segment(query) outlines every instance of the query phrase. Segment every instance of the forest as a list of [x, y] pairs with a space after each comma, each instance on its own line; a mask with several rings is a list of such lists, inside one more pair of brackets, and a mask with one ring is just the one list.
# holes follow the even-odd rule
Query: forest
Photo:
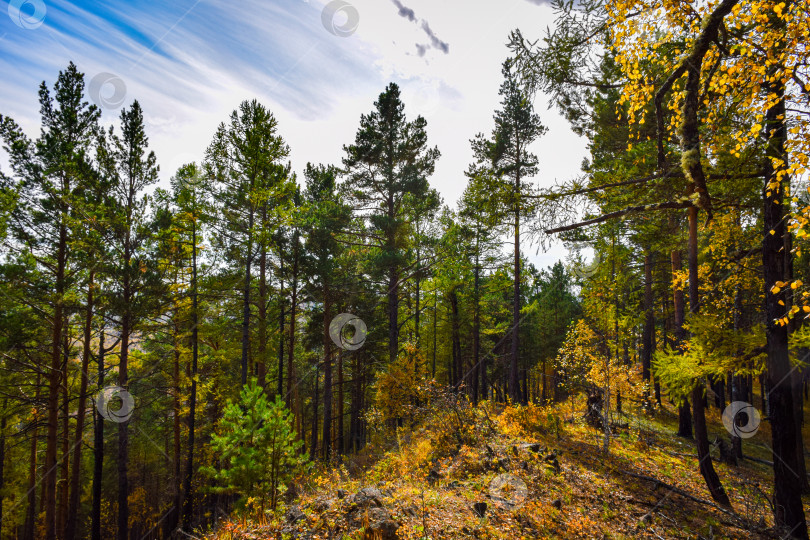
[[[0, 173], [0, 539], [174, 539], [705, 538], [807, 538], [809, 428], [805, 420], [810, 382], [810, 188], [810, 4], [805, 0], [553, 0], [554, 25], [516, 29], [505, 39], [497, 109], [469, 142], [472, 160], [457, 176], [465, 187], [458, 201], [447, 203], [431, 181], [442, 152], [431, 140], [429, 122], [389, 82], [354, 123], [339, 163], [308, 163], [298, 175], [276, 114], [256, 98], [235, 103], [195, 162], [184, 163], [163, 186], [142, 103], [128, 101], [110, 126], [89, 98], [87, 77], [73, 61], [38, 87], [40, 133], [26, 132], [14, 118], [0, 113], [0, 136], [6, 161]], [[556, 134], [543, 123], [545, 99], [587, 143], [587, 156], [575, 178], [544, 178], [544, 163], [568, 157], [535, 154], [533, 143]], [[530, 260], [556, 242], [566, 246], [567, 257], [543, 269]]]

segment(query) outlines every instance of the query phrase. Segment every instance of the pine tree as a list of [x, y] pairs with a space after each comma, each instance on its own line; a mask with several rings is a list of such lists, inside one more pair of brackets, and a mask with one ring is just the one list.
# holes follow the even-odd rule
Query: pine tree
[[[160, 298], [160, 279], [150, 252], [152, 237], [148, 213], [148, 197], [142, 192], [157, 181], [158, 170], [155, 154], [148, 149], [148, 139], [145, 134], [143, 112], [138, 101], [134, 101], [131, 107], [123, 109], [120, 114], [121, 136], [111, 127], [99, 146], [98, 158], [102, 173], [110, 184], [113, 201], [109, 243], [113, 248], [113, 256], [108, 259], [108, 272], [118, 289], [112, 300], [112, 309], [120, 318], [120, 342], [117, 387], [129, 389], [129, 358], [130, 340], [140, 321]], [[128, 422], [119, 422], [118, 427], [118, 448], [117, 461], [118, 483], [118, 540], [128, 540], [130, 530], [128, 500], [130, 489], [128, 474], [129, 450], [129, 437]]]
[[217, 434], [212, 437], [212, 449], [221, 455], [219, 469], [206, 468], [206, 472], [222, 485], [213, 490], [240, 495], [239, 506], [246, 511], [253, 511], [256, 516], [264, 516], [267, 505], [274, 510], [285, 483], [300, 470], [305, 461], [297, 454], [302, 442], [296, 440], [291, 414], [285, 407], [280, 395], [271, 403], [255, 378], [251, 378], [248, 384], [242, 387], [239, 401], [227, 403]]
[[322, 332], [324, 387], [323, 436], [323, 457], [328, 460], [331, 454], [332, 436], [331, 429], [333, 413], [332, 408], [332, 382], [333, 346], [330, 334], [330, 325], [334, 316], [333, 307], [338, 301], [341, 282], [339, 275], [341, 270], [339, 258], [344, 248], [336, 236], [349, 225], [352, 216], [351, 209], [345, 202], [337, 189], [337, 181], [338, 169], [332, 166], [315, 166], [308, 164], [305, 172], [306, 182], [306, 189], [304, 193], [305, 213], [305, 222], [304, 229], [306, 238], [304, 266], [313, 286], [311, 293], [316, 292], [322, 304]]
[[519, 345], [521, 297], [520, 293], [521, 273], [521, 220], [532, 215], [534, 203], [532, 186], [528, 181], [538, 171], [538, 159], [529, 149], [530, 145], [547, 131], [534, 111], [532, 103], [518, 85], [518, 78], [510, 60], [503, 63], [502, 72], [504, 79], [499, 92], [502, 97], [501, 108], [494, 114], [495, 126], [490, 140], [479, 134], [473, 142], [473, 148], [479, 165], [490, 167], [492, 174], [493, 197], [497, 200], [497, 215], [505, 220], [511, 220], [510, 226], [514, 244], [513, 269], [513, 286], [509, 389], [511, 399], [516, 403], [525, 401], [526, 396], [521, 395], [519, 383]]
[[391, 83], [374, 104], [375, 110], [361, 116], [360, 125], [353, 144], [344, 147], [346, 155], [343, 161], [348, 180], [347, 185], [356, 201], [358, 211], [369, 223], [369, 235], [377, 248], [373, 261], [375, 273], [385, 277], [385, 292], [387, 299], [389, 361], [394, 361], [398, 353], [400, 324], [399, 317], [400, 285], [405, 277], [401, 274], [406, 263], [405, 255], [408, 227], [412, 218], [409, 214], [405, 196], [418, 200], [438, 200], [428, 182], [440, 153], [438, 149], [428, 147], [425, 118], [419, 116], [413, 121], [407, 120], [398, 85]]
[[53, 292], [41, 308], [51, 312], [49, 327], [51, 331], [49, 344], [50, 362], [47, 368], [48, 404], [44, 486], [45, 536], [48, 540], [55, 539], [57, 534], [56, 477], [60, 388], [67, 378], [63, 347], [67, 331], [65, 327], [67, 314], [66, 299], [73, 285], [72, 275], [73, 255], [70, 245], [75, 232], [76, 219], [81, 219], [81, 206], [77, 198], [84, 181], [94, 174], [90, 156], [99, 117], [98, 109], [84, 101], [84, 77], [71, 62], [65, 70], [60, 72], [53, 89], [53, 96], [44, 81], [40, 86], [39, 97], [42, 126], [40, 139], [30, 141], [12, 119], [0, 116], [0, 132], [8, 150], [10, 161], [18, 182], [15, 190], [19, 198], [8, 225], [14, 238], [16, 248], [28, 252], [41, 262], [38, 269], [47, 280], [47, 289]]
[[282, 188], [287, 170], [279, 163], [289, 155], [289, 149], [281, 136], [277, 134], [277, 121], [271, 112], [257, 101], [243, 101], [238, 110], [232, 112], [228, 123], [221, 123], [207, 151], [206, 166], [210, 176], [217, 182], [218, 188], [215, 197], [219, 204], [218, 212], [223, 216], [215, 241], [225, 249], [228, 258], [243, 273], [242, 307], [241, 384], [246, 385], [249, 372], [252, 268], [262, 228], [257, 232], [257, 225], [262, 225], [259, 213], [267, 200], [284, 201], [284, 194]]

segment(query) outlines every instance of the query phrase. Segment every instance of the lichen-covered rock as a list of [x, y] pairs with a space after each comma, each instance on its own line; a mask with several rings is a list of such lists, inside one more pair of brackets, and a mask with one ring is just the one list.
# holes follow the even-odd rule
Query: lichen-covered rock
[[306, 515], [302, 512], [300, 508], [296, 506], [292, 506], [294, 507], [289, 508], [285, 515], [285, 518], [288, 523], [294, 524], [305, 519], [306, 519]]
[[349, 498], [350, 504], [354, 507], [364, 508], [371, 506], [379, 507], [383, 506], [383, 494], [377, 487], [367, 487], [361, 489], [355, 494]]
[[361, 516], [361, 525], [365, 527], [372, 537], [381, 540], [398, 540], [396, 532], [401, 525], [392, 518], [389, 512], [383, 508], [371, 508]]

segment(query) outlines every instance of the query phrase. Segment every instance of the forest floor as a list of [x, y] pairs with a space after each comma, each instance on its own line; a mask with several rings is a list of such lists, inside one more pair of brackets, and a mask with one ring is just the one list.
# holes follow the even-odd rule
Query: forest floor
[[[744, 459], [736, 466], [720, 462], [719, 448], [711, 450], [715, 467], [732, 502], [732, 511], [715, 506], [700, 475], [693, 441], [676, 437], [677, 415], [669, 404], [648, 413], [621, 416], [611, 439], [609, 456], [602, 453], [603, 433], [583, 423], [581, 407], [572, 414], [571, 404], [556, 404], [554, 408], [501, 406], [489, 403], [473, 409], [446, 411], [413, 431], [401, 428], [386, 449], [371, 444], [362, 454], [338, 466], [310, 473], [297, 483], [298, 490], [279, 511], [259, 521], [239, 517], [222, 521], [208, 539], [413, 539], [428, 540], [465, 538], [490, 539], [547, 538], [619, 539], [638, 538], [663, 539], [780, 538], [774, 527], [768, 499], [772, 498], [772, 468], [766, 462], [771, 461], [769, 424], [763, 421], [756, 436], [743, 442]], [[707, 410], [710, 442], [718, 436], [730, 442], [717, 407]], [[810, 427], [805, 426], [804, 441], [810, 441]], [[462, 425], [446, 420], [454, 415]], [[805, 509], [810, 505], [810, 497], [805, 497]]]

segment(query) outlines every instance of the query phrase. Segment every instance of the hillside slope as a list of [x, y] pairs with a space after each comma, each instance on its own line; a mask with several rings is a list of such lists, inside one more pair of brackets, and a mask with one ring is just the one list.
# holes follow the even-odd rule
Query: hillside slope
[[[640, 538], [693, 538], [720, 539], [776, 538], [767, 494], [759, 487], [771, 484], [770, 454], [766, 445], [770, 438], [766, 422], [755, 438], [744, 441], [743, 450], [747, 457], [736, 466], [720, 462], [719, 447], [713, 449], [715, 464], [732, 501], [733, 511], [714, 506], [698, 472], [693, 442], [675, 437], [677, 417], [668, 406], [639, 416], [622, 416], [611, 439], [609, 456], [602, 452], [603, 435], [564, 408], [504, 407], [488, 403], [474, 408], [461, 405], [435, 413], [419, 429], [399, 429], [395, 447], [377, 454], [374, 462], [363, 467], [360, 463], [371, 459], [374, 449], [339, 467], [304, 478], [286, 507], [261, 523], [241, 518], [223, 521], [209, 539], [287, 538], [306, 539], [445, 539], [582, 538], [609, 539]], [[720, 436], [729, 441], [716, 408], [710, 409], [710, 439]]]

